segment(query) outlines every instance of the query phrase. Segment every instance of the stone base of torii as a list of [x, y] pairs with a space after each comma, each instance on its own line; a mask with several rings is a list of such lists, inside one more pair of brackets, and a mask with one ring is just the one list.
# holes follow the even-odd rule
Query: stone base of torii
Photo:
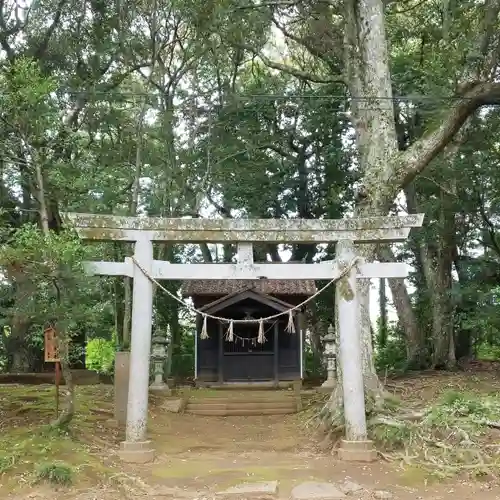
[[[130, 276], [134, 279], [132, 307], [132, 328], [126, 420], [126, 440], [121, 444], [119, 454], [124, 461], [140, 463], [151, 461], [154, 457], [154, 451], [146, 436], [148, 412], [149, 378], [153, 303], [153, 284], [151, 280], [246, 279], [302, 279], [329, 280], [347, 269], [357, 257], [355, 245], [361, 243], [404, 241], [412, 227], [421, 227], [424, 214], [396, 217], [380, 217], [332, 220], [220, 219], [175, 219], [78, 214], [64, 214], [66, 221], [75, 228], [83, 239], [135, 242], [134, 257], [141, 269], [129, 258], [122, 262], [87, 262], [89, 272], [98, 275]], [[362, 331], [366, 324], [360, 316], [360, 298], [366, 312], [367, 297], [359, 297], [357, 281], [383, 277], [387, 278], [406, 277], [409, 271], [405, 264], [391, 263], [364, 263], [359, 261], [336, 283], [339, 359], [339, 366], [341, 370], [346, 434], [339, 450], [339, 457], [344, 460], [369, 461], [377, 457], [372, 443], [367, 437], [363, 376]], [[237, 242], [239, 262], [235, 264], [173, 264], [153, 259], [153, 241], [200, 242]], [[336, 260], [314, 264], [284, 264], [280, 265], [253, 263], [253, 242], [296, 243], [322, 243], [337, 242]]]

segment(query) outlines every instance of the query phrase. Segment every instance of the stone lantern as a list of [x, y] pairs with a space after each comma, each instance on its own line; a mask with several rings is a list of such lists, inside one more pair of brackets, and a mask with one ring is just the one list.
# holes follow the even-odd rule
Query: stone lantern
[[153, 362], [153, 366], [154, 380], [150, 386], [150, 389], [159, 391], [168, 392], [169, 388], [164, 381], [164, 367], [167, 356], [167, 351], [168, 339], [159, 333], [156, 333], [152, 338], [152, 349], [151, 358]]
[[336, 339], [333, 326], [329, 325], [326, 336], [321, 337], [322, 342], [324, 343], [324, 361], [326, 366], [327, 372], [327, 378], [324, 382], [321, 387], [329, 390], [334, 388], [337, 382], [336, 375]]

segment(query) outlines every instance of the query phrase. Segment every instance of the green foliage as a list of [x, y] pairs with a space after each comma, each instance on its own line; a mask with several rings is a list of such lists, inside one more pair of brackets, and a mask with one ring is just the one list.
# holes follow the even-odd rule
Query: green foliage
[[387, 345], [387, 341], [390, 333], [390, 328], [388, 324], [384, 324], [380, 316], [377, 320], [377, 327], [376, 329], [377, 333], [376, 344], [380, 349], [384, 349]]
[[172, 358], [172, 362], [171, 375], [182, 379], [194, 376], [194, 353], [195, 345], [194, 341], [195, 337], [192, 333], [182, 335], [181, 340], [179, 345], [175, 346]]
[[108, 340], [100, 338], [95, 338], [88, 341], [86, 347], [86, 365], [87, 369], [96, 371], [97, 373], [109, 374], [113, 373], [116, 348], [116, 339]]
[[401, 335], [393, 336], [392, 335], [384, 339], [385, 344], [382, 348], [376, 345], [375, 356], [375, 366], [377, 371], [391, 373], [404, 371], [407, 367], [406, 344]]
[[404, 448], [411, 438], [411, 427], [403, 422], [401, 425], [394, 426], [380, 425], [375, 426], [371, 431], [371, 435], [376, 444], [381, 448], [388, 451], [400, 450]]
[[6, 453], [8, 454], [4, 454], [0, 455], [0, 474], [2, 474], [6, 472], [15, 466], [18, 460], [18, 455], [14, 453]]
[[59, 234], [54, 232], [45, 235], [34, 226], [25, 225], [14, 232], [9, 242], [0, 248], [0, 264], [14, 285], [30, 291], [22, 300], [17, 300], [15, 310], [18, 314], [20, 310], [35, 323], [42, 325], [49, 323], [57, 324], [59, 331], [64, 332], [71, 337], [88, 319], [89, 307], [81, 307], [88, 301], [89, 287], [89, 280], [83, 269], [83, 261], [88, 259], [89, 252], [76, 235], [68, 231]]
[[6, 346], [6, 341], [9, 336], [11, 331], [9, 326], [4, 326], [0, 332], [0, 374], [6, 370], [8, 363], [8, 354]]
[[310, 377], [314, 379], [321, 378], [326, 376], [326, 369], [322, 360], [310, 347], [309, 345], [306, 345], [304, 356], [304, 368], [306, 377]]
[[488, 421], [498, 421], [500, 418], [500, 400], [496, 397], [476, 396], [478, 395], [462, 393], [455, 391], [449, 391], [444, 394], [440, 403], [433, 408], [429, 413], [425, 421], [426, 425], [445, 425], [449, 426], [455, 421], [460, 421], [468, 426], [475, 428], [479, 428]]
[[500, 345], [493, 345], [486, 343], [482, 343], [477, 349], [476, 355], [479, 360], [490, 361], [500, 361]]
[[13, 64], [11, 71], [0, 73], [0, 87], [5, 91], [1, 94], [0, 101], [3, 111], [8, 117], [7, 122], [12, 132], [21, 134], [22, 138], [36, 139], [40, 141], [45, 135], [49, 134], [56, 118], [57, 109], [52, 96], [57, 87], [55, 79], [42, 74], [38, 61], [20, 56]]
[[69, 486], [73, 480], [73, 469], [69, 465], [58, 462], [52, 462], [50, 463], [44, 463], [37, 466], [35, 472], [35, 479], [38, 481], [45, 481], [55, 485]]

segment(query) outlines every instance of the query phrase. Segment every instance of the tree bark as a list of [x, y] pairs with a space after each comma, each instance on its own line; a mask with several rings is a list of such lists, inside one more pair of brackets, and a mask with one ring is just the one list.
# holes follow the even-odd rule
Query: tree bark
[[452, 370], [456, 365], [454, 334], [454, 311], [451, 294], [452, 284], [453, 251], [455, 227], [454, 213], [450, 211], [444, 199], [446, 195], [441, 192], [440, 221], [438, 247], [433, 275], [434, 281], [429, 283], [433, 306], [433, 336], [433, 352], [432, 363], [434, 368], [444, 367]]
[[70, 370], [69, 354], [70, 338], [68, 333], [64, 331], [64, 326], [58, 331], [58, 343], [60, 361], [62, 374], [65, 384], [66, 393], [65, 404], [63, 409], [51, 426], [64, 429], [68, 427], [75, 413], [75, 388], [71, 368]]
[[44, 178], [41, 163], [36, 159], [34, 159], [35, 163], [35, 168], [37, 184], [37, 199], [39, 206], [39, 210], [40, 222], [42, 230], [44, 234], [49, 234], [49, 216], [48, 214], [46, 197], [44, 185]]
[[[75, 390], [70, 363], [71, 332], [65, 330], [63, 325], [57, 332], [57, 342], [59, 353], [59, 358], [66, 389], [65, 405], [63, 410], [56, 420], [52, 424], [54, 427], [65, 428], [69, 425], [74, 415], [75, 409]], [[39, 204], [40, 218], [40, 222], [43, 233], [47, 238], [50, 236], [49, 217], [47, 206], [47, 196], [45, 190], [43, 173], [40, 160], [35, 155], [31, 155], [35, 164], [35, 169], [37, 184], [37, 193], [36, 197]], [[54, 278], [54, 286], [56, 290], [56, 300], [61, 301], [61, 294], [65, 291], [60, 289], [56, 278]]]
[[379, 347], [383, 348], [386, 347], [388, 338], [388, 322], [387, 307], [386, 280], [385, 278], [379, 278], [379, 325], [378, 340], [377, 342]]
[[[142, 136], [144, 119], [147, 109], [147, 104], [145, 99], [140, 110], [136, 126], [136, 150], [134, 176], [133, 181], [129, 207], [129, 215], [134, 217], [137, 213], [137, 209], [139, 201], [140, 185], [140, 179], [142, 171], [142, 152], [143, 140]], [[132, 295], [133, 279], [130, 277], [124, 277], [124, 308], [122, 334], [123, 348], [128, 349], [130, 345], [131, 335], [132, 305]]]
[[[405, 334], [408, 367], [417, 369], [424, 367], [425, 351], [425, 337], [422, 336], [418, 323], [404, 279], [389, 279], [389, 285], [394, 304], [398, 317], [399, 322]], [[381, 260], [385, 262], [394, 262], [396, 259], [391, 249], [388, 245], [380, 245], [378, 249], [378, 254]]]
[[[379, 188], [387, 183], [391, 175], [390, 166], [391, 159], [398, 153], [398, 149], [392, 100], [392, 92], [384, 20], [384, 7], [381, 0], [346, 0], [346, 66], [349, 78], [349, 89], [352, 96], [366, 96], [366, 100], [355, 100], [353, 104], [353, 118], [361, 172], [364, 179], [377, 178], [377, 186], [367, 185], [368, 189], [360, 193], [356, 204], [355, 215], [359, 217], [381, 215], [386, 212], [388, 203], [385, 193]], [[365, 356], [372, 358], [372, 342], [369, 315], [369, 309], [364, 307], [361, 319], [363, 349]], [[380, 388], [372, 359], [364, 359], [364, 379], [371, 382], [365, 388], [369, 391]], [[365, 245], [359, 250], [367, 261], [373, 260], [376, 250], [374, 245]], [[366, 284], [359, 289], [361, 303], [368, 303], [369, 288]]]

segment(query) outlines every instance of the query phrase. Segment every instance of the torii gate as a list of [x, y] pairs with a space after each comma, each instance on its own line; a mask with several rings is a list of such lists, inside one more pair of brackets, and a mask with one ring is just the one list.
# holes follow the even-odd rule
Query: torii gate
[[[346, 268], [356, 254], [354, 244], [405, 241], [412, 227], [421, 227], [424, 214], [406, 216], [311, 220], [255, 219], [188, 219], [116, 216], [69, 213], [63, 215], [83, 239], [135, 242], [134, 258], [143, 270], [139, 269], [129, 257], [123, 262], [88, 262], [89, 273], [100, 275], [128, 276], [134, 279], [132, 308], [132, 321], [129, 388], [127, 410], [126, 440], [121, 443], [120, 455], [124, 461], [145, 462], [153, 459], [154, 451], [146, 438], [153, 301], [153, 283], [144, 273], [155, 279], [190, 280], [240, 279], [329, 280]], [[360, 301], [357, 292], [356, 280], [374, 278], [405, 278], [408, 274], [408, 265], [400, 263], [362, 263], [352, 268], [337, 285], [339, 356], [342, 381], [346, 435], [339, 451], [340, 457], [347, 460], [370, 460], [374, 458], [373, 446], [367, 437], [362, 363]], [[153, 260], [153, 245], [154, 241], [238, 243], [238, 264], [176, 264]], [[338, 242], [336, 260], [313, 264], [297, 263], [283, 264], [253, 263], [253, 242], [292, 243], [319, 243]], [[352, 293], [346, 294], [342, 292], [348, 282]]]

